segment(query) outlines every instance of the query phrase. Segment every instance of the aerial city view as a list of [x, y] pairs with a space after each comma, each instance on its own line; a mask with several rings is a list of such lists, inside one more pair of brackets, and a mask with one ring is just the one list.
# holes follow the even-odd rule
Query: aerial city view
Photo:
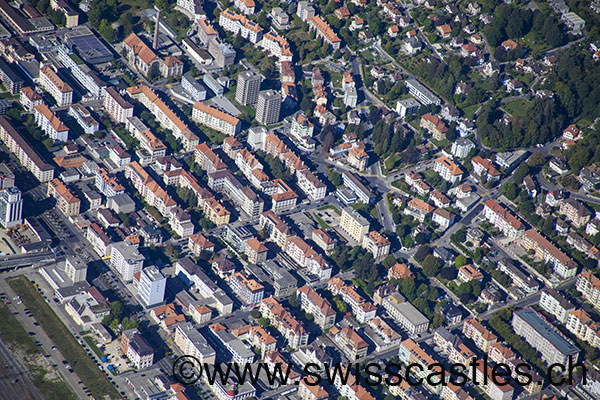
[[600, 0], [0, 0], [0, 400], [138, 399], [143, 400], [419, 400], [600, 399]]

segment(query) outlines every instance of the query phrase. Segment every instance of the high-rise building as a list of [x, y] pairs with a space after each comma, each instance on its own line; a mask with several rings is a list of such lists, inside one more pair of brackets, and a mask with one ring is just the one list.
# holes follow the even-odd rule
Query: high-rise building
[[86, 280], [87, 270], [87, 265], [84, 260], [78, 256], [74, 256], [69, 255], [66, 259], [65, 264], [65, 272], [68, 278], [74, 283], [80, 282]]
[[273, 90], [266, 90], [260, 92], [258, 96], [258, 101], [256, 115], [257, 121], [264, 125], [270, 125], [278, 122], [279, 120], [280, 111], [282, 99], [280, 94]]
[[166, 277], [154, 266], [150, 266], [145, 268], [141, 271], [139, 284], [138, 297], [139, 299], [146, 308], [163, 302], [166, 286]]
[[235, 98], [237, 102], [245, 106], [257, 104], [261, 81], [261, 77], [251, 71], [244, 71], [239, 73], [237, 83], [236, 96]]
[[21, 191], [16, 187], [11, 187], [0, 192], [0, 223], [5, 228], [10, 228], [22, 224], [22, 204]]

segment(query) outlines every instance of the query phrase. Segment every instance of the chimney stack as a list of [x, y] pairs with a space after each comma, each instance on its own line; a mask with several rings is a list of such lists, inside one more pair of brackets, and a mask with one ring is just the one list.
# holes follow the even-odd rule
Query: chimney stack
[[156, 50], [158, 49], [158, 42], [159, 30], [160, 16], [161, 10], [158, 10], [157, 8], [156, 21], [155, 30], [154, 34], [153, 43], [153, 49]]

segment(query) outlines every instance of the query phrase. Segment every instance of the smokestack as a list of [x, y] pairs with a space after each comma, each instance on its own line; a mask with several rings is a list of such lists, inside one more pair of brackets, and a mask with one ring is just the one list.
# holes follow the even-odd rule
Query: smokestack
[[159, 26], [160, 20], [160, 13], [161, 11], [157, 9], [156, 20], [155, 30], [154, 34], [153, 43], [153, 49], [156, 50], [157, 50], [158, 46]]

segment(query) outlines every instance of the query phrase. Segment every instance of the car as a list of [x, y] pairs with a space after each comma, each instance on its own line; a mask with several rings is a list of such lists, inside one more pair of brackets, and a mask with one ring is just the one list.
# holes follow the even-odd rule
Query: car
[[12, 303], [10, 301], [6, 301], [5, 303], [6, 305], [10, 305]]
[[57, 350], [57, 348], [58, 347], [54, 346], [50, 349], [55, 350]]

